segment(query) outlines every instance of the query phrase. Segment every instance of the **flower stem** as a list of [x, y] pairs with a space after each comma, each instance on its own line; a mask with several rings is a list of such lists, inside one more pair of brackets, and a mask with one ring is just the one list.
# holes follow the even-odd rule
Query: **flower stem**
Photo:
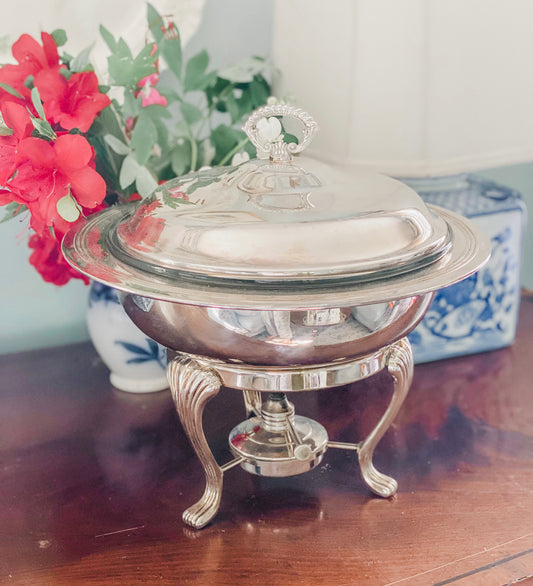
[[227, 162], [231, 160], [233, 156], [237, 153], [249, 142], [249, 138], [247, 137], [246, 137], [237, 144], [230, 152], [225, 155], [221, 161], [220, 160], [219, 166], [224, 166]]
[[198, 157], [198, 148], [197, 143], [192, 134], [193, 133], [190, 133], [189, 138], [191, 146], [191, 171], [195, 171], [196, 169]]

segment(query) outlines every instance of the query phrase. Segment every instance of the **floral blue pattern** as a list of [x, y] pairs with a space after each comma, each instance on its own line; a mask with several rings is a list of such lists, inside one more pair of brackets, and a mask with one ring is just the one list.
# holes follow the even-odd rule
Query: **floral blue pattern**
[[98, 282], [93, 281], [90, 288], [89, 297], [89, 307], [96, 303], [100, 302], [107, 303], [113, 303], [120, 304], [119, 298], [116, 290], [108, 286]]
[[138, 364], [152, 361], [156, 361], [164, 370], [166, 366], [167, 361], [165, 349], [150, 338], [145, 338], [146, 344], [146, 348], [133, 343], [121, 340], [116, 340], [115, 343], [121, 346], [133, 356], [127, 359], [127, 364]]
[[[421, 323], [409, 336], [417, 363], [500, 348], [511, 344], [515, 337], [520, 297], [520, 262], [522, 239], [525, 217], [525, 205], [519, 193], [506, 187], [473, 175], [454, 178], [435, 179], [432, 183], [426, 179], [422, 185], [416, 181], [408, 182], [427, 202], [451, 209], [471, 218], [492, 238], [492, 256], [488, 264], [477, 273], [459, 283], [436, 292], [434, 300]], [[445, 188], [455, 183], [455, 188]]]
[[100, 283], [92, 282], [90, 290], [87, 317], [88, 329], [94, 345], [101, 358], [111, 371], [110, 377], [113, 385], [122, 390], [134, 392], [150, 392], [167, 388], [166, 367], [168, 362], [166, 349], [148, 337], [134, 325], [122, 307], [116, 290]]

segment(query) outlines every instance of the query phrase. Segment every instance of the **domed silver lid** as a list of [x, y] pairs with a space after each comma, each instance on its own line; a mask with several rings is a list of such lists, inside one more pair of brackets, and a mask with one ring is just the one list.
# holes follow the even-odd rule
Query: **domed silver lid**
[[[262, 157], [236, 166], [207, 169], [172, 180], [160, 186], [146, 200], [104, 211], [77, 225], [64, 240], [64, 252], [69, 262], [86, 274], [121, 289], [178, 301], [210, 304], [201, 291], [207, 291], [208, 299], [229, 295], [226, 305], [234, 306], [244, 289], [249, 295], [313, 297], [318, 304], [319, 291], [343, 288], [365, 290], [370, 282], [379, 289], [392, 279], [414, 280], [419, 271], [429, 271], [449, 262], [464, 220], [426, 205], [412, 189], [393, 179], [363, 170], [338, 168], [309, 157], [292, 157], [309, 143], [316, 125], [307, 113], [284, 104], [260, 108], [248, 120], [245, 130]], [[488, 256], [490, 247], [482, 235], [468, 224], [470, 257], [460, 272], [473, 272]], [[298, 144], [284, 142], [278, 117], [294, 117], [303, 124], [303, 140]], [[114, 283], [101, 274], [115, 270]], [[270, 300], [270, 306], [287, 306], [278, 300]], [[241, 299], [241, 308], [249, 303]], [[178, 293], [184, 288], [191, 293]]]

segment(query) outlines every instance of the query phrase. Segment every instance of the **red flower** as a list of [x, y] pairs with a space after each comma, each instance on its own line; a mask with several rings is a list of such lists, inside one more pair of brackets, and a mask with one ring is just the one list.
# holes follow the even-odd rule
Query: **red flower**
[[76, 128], [83, 132], [88, 131], [94, 120], [101, 110], [108, 106], [111, 102], [108, 96], [99, 92], [97, 76], [92, 71], [73, 74], [68, 81], [57, 71], [43, 71], [35, 78], [34, 82], [39, 91], [47, 118], [51, 122], [59, 125], [66, 130]]
[[[43, 47], [34, 38], [27, 34], [23, 34], [13, 45], [12, 49], [12, 53], [19, 65], [8, 64], [0, 68], [0, 81], [9, 85], [14, 88], [17, 92], [23, 96], [29, 96], [30, 91], [24, 84], [29, 75], [35, 76], [44, 70], [59, 71], [59, 56], [55, 42], [50, 34], [43, 32], [41, 36]], [[0, 89], [0, 97], [9, 96], [12, 101], [13, 97]]]
[[33, 251], [30, 256], [30, 262], [40, 274], [45, 281], [59, 286], [64, 285], [72, 278], [82, 279], [88, 285], [89, 279], [76, 270], [71, 267], [64, 258], [60, 248], [60, 242], [53, 237], [47, 229], [41, 235], [33, 234], [29, 241], [29, 246]]
[[13, 200], [27, 205], [31, 213], [31, 226], [40, 235], [44, 234], [46, 225], [65, 233], [71, 224], [59, 214], [57, 207], [58, 200], [70, 194], [79, 206], [86, 208], [93, 209], [102, 202], [106, 194], [106, 185], [104, 180], [92, 167], [94, 152], [87, 140], [80, 135], [71, 135], [67, 134], [58, 137], [55, 143], [51, 144], [41, 139], [32, 137], [23, 139], [17, 147], [16, 160], [17, 171], [6, 186], [14, 193]]
[[6, 186], [8, 180], [12, 175], [15, 170], [15, 163], [16, 147], [22, 139], [30, 136], [33, 128], [29, 114], [24, 106], [11, 101], [6, 101], [0, 107], [0, 112], [5, 123], [9, 128], [13, 130], [13, 134], [8, 136], [0, 136], [0, 186]]
[[151, 105], [161, 105], [166, 107], [168, 104], [167, 98], [161, 95], [155, 87], [159, 80], [159, 76], [156, 72], [141, 79], [137, 85], [143, 89], [141, 91], [136, 93], [136, 96], [141, 95], [142, 108]]

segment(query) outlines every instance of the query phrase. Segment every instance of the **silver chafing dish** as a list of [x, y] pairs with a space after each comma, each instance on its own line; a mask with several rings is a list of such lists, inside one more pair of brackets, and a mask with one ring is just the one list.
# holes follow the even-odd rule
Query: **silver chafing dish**
[[[255, 475], [286, 476], [306, 472], [320, 463], [328, 447], [357, 451], [363, 478], [372, 492], [386, 498], [396, 493], [397, 482], [374, 468], [372, 461], [374, 449], [396, 415], [408, 391], [413, 371], [412, 353], [406, 336], [423, 317], [435, 290], [461, 280], [479, 269], [490, 257], [489, 239], [464, 217], [434, 206], [426, 206], [414, 191], [398, 181], [360, 169], [334, 167], [311, 157], [295, 156], [309, 144], [317, 124], [302, 109], [275, 104], [255, 111], [244, 127], [261, 157], [236, 166], [201, 170], [160, 185], [148, 199], [129, 205], [114, 207], [77, 223], [64, 239], [63, 252], [70, 263], [87, 276], [118, 289], [126, 312], [141, 330], [169, 349], [168, 380], [181, 422], [203, 466], [207, 485], [201, 500], [185, 511], [184, 522], [197, 529], [209, 523], [219, 508], [224, 472], [237, 464]], [[385, 368], [393, 375], [395, 391], [384, 415], [368, 438], [353, 444], [328, 441], [327, 431], [318, 422], [296, 415], [286, 393], [330, 388], [368, 377]], [[223, 385], [242, 390], [247, 418], [230, 433], [229, 445], [235, 459], [224, 465], [216, 463], [203, 432], [202, 417], [204, 406]], [[287, 144], [278, 133], [280, 116], [301, 122], [302, 141]]]

